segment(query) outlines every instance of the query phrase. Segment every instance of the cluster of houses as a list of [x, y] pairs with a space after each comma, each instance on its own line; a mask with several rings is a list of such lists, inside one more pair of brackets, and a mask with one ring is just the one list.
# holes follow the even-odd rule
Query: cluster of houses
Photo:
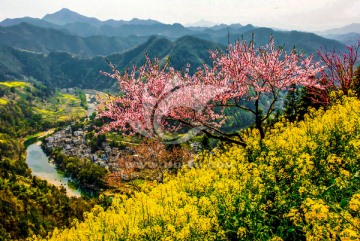
[[[88, 130], [87, 126], [74, 130], [73, 130], [70, 125], [65, 128], [58, 131], [46, 138], [43, 144], [44, 148], [50, 152], [55, 149], [59, 149], [64, 154], [68, 156], [73, 156], [81, 158], [86, 158], [97, 164], [106, 168], [113, 174], [120, 174], [123, 180], [129, 180], [133, 178], [126, 174], [126, 167], [130, 167], [136, 167], [140, 171], [147, 167], [141, 164], [138, 159], [140, 157], [129, 147], [120, 150], [119, 148], [110, 146], [108, 142], [101, 142], [101, 149], [94, 152], [93, 153], [86, 137]], [[125, 168], [123, 163], [119, 162], [121, 156], [130, 155], [134, 157], [130, 159], [131, 163], [127, 163]], [[201, 144], [197, 142], [192, 142], [191, 145], [193, 151], [198, 152], [202, 150]]]
[[45, 149], [51, 151], [55, 149], [61, 149], [61, 153], [62, 153], [68, 156], [75, 156], [81, 158], [86, 158], [97, 164], [107, 168], [111, 171], [117, 171], [119, 167], [118, 162], [119, 156], [126, 153], [126, 150], [120, 150], [116, 147], [112, 147], [106, 142], [102, 142], [102, 148], [94, 153], [91, 152], [91, 147], [87, 143], [85, 136], [87, 132], [86, 126], [83, 131], [82, 127], [75, 131], [72, 131], [71, 126], [68, 126], [45, 139], [44, 145]]

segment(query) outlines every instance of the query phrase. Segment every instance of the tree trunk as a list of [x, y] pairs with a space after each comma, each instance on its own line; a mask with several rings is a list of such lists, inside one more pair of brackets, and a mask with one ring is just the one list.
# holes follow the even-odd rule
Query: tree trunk
[[260, 138], [263, 139], [265, 138], [265, 134], [262, 124], [262, 114], [260, 109], [259, 108], [259, 99], [260, 98], [256, 99], [255, 104], [255, 125], [256, 129], [258, 129], [260, 133]]

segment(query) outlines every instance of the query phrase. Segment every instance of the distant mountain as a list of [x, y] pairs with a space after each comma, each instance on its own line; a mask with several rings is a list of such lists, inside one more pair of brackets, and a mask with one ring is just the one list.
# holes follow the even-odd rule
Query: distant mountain
[[147, 20], [142, 20], [134, 17], [131, 21], [119, 20], [111, 20], [101, 21], [95, 18], [87, 17], [79, 14], [68, 9], [64, 8], [59, 11], [52, 14], [48, 14], [41, 19], [50, 23], [62, 26], [62, 28], [72, 34], [88, 37], [88, 36], [101, 35], [119, 37], [127, 37], [132, 35], [141, 36], [161, 35], [172, 38], [176, 38], [188, 34], [192, 31], [188, 30], [179, 24], [164, 24], [154, 20], [149, 19]]
[[117, 52], [121, 52], [139, 45], [145, 42], [149, 37], [140, 37], [132, 36], [124, 38], [116, 37], [99, 36], [81, 37], [68, 34], [54, 29], [42, 28], [25, 23], [20, 24], [7, 27], [0, 27], [0, 43], [9, 45], [13, 47], [30, 51], [48, 54], [48, 53], [56, 51], [63, 51], [83, 57], [92, 57], [98, 55], [108, 55]]
[[[143, 64], [145, 51], [153, 57], [164, 59], [171, 55], [171, 64], [177, 69], [182, 69], [190, 62], [192, 71], [203, 64], [211, 64], [208, 53], [208, 49], [224, 49], [227, 44], [235, 41], [244, 39], [249, 41], [254, 34], [257, 46], [265, 45], [269, 40], [270, 35], [274, 36], [276, 44], [282, 46], [289, 52], [294, 48], [307, 54], [315, 54], [319, 47], [324, 46], [330, 49], [344, 50], [345, 46], [340, 42], [322, 37], [312, 33], [293, 31], [276, 31], [272, 29], [238, 24], [226, 25], [222, 24], [207, 28], [186, 28], [180, 24], [165, 24], [152, 20], [133, 19], [129, 21], [119, 20], [113, 20], [101, 21], [97, 19], [86, 17], [67, 9], [63, 9], [55, 13], [46, 15], [43, 19], [26, 18], [6, 20], [0, 23], [0, 33], [0, 44], [12, 46], [10, 47], [2, 46], [0, 50], [0, 79], [23, 78], [32, 77], [50, 86], [57, 87], [81, 87], [102, 89], [110, 88], [115, 82], [99, 74], [99, 70], [110, 70], [103, 57], [93, 57], [97, 55], [106, 56], [121, 69], [134, 64]], [[89, 59], [80, 59], [85, 57]]]
[[149, 19], [145, 20], [136, 18], [134, 18], [129, 21], [121, 20], [112, 20], [114, 19], [107, 20], [103, 22], [103, 25], [108, 25], [114, 27], [116, 27], [124, 25], [146, 25], [161, 24], [161, 22], [155, 20]]
[[174, 39], [186, 35], [192, 34], [192, 30], [186, 28], [180, 24], [165, 24], [151, 19], [145, 20], [135, 18], [129, 21], [121, 20], [111, 20], [101, 21], [95, 18], [87, 17], [79, 14], [68, 9], [64, 8], [57, 12], [45, 15], [42, 19], [29, 18], [7, 19], [1, 22], [0, 21], [0, 26], [6, 27], [16, 25], [25, 22], [36, 26], [61, 30], [66, 33], [85, 37], [98, 35], [102, 35], [114, 37], [127, 37], [132, 35], [141, 36], [162, 35]]
[[360, 23], [352, 23], [354, 24], [347, 25], [340, 28], [337, 28], [324, 31], [320, 32], [315, 33], [326, 38], [335, 40], [340, 42], [348, 46], [358, 43], [359, 40], [360, 42]]
[[322, 36], [326, 36], [332, 34], [341, 34], [356, 33], [360, 33], [360, 23], [352, 23], [352, 24], [344, 26], [344, 27], [332, 29], [326, 31], [318, 32], [316, 33]]
[[217, 25], [210, 28], [203, 29], [202, 31], [199, 31], [193, 34], [193, 36], [207, 40], [227, 45], [228, 41], [223, 42], [223, 39], [228, 37], [229, 36], [239, 36], [244, 33], [257, 28], [249, 24], [244, 26], [239, 24], [226, 25], [222, 24], [221, 25]]
[[64, 8], [52, 14], [48, 14], [43, 17], [42, 20], [58, 25], [64, 26], [68, 24], [77, 23], [86, 23], [92, 26], [99, 27], [103, 25], [107, 25], [115, 28], [124, 25], [143, 25], [162, 24], [159, 22], [151, 19], [145, 20], [134, 18], [130, 21], [122, 20], [114, 20], [112, 19], [104, 21], [99, 20], [95, 18], [89, 17], [84, 16], [77, 13], [66, 8]]
[[349, 33], [345, 34], [331, 34], [324, 36], [327, 38], [336, 40], [348, 46], [358, 43], [359, 40], [360, 42], [360, 33]]
[[[107, 71], [111, 71], [107, 63], [103, 57], [96, 57], [92, 59], [82, 59], [76, 58], [67, 53], [51, 53], [47, 56], [26, 51], [22, 51], [6, 46], [0, 46], [0, 81], [15, 79], [33, 78], [49, 86], [63, 88], [74, 87], [100, 89], [101, 90], [114, 88], [115, 81], [100, 74], [100, 70]], [[106, 57], [117, 66], [118, 70], [123, 70], [134, 64], [141, 65], [145, 60], [145, 52], [148, 52], [151, 58], [158, 57], [161, 61], [171, 55], [171, 64], [179, 69], [186, 67], [187, 62], [192, 64], [191, 72], [204, 63], [210, 64], [211, 63], [207, 49], [225, 48], [221, 45], [189, 36], [181, 38], [176, 41], [170, 41], [169, 39], [153, 36], [145, 43], [133, 49], [120, 54], [114, 54]]]
[[211, 27], [217, 25], [216, 23], [204, 20], [201, 20], [193, 23], [187, 24], [185, 26], [190, 28], [193, 27], [201, 27], [199, 28], [204, 27], [206, 28]]
[[[293, 31], [277, 31], [267, 28], [260, 28], [249, 24], [244, 26], [240, 24], [234, 24], [228, 25], [222, 24], [209, 27], [185, 27], [180, 24], [166, 24], [153, 20], [143, 20], [135, 18], [129, 21], [121, 20], [111, 20], [101, 21], [95, 18], [87, 17], [79, 14], [68, 9], [61, 9], [60, 11], [44, 16], [43, 19], [26, 18], [16, 19], [7, 19], [0, 23], [0, 26], [8, 26], [17, 25], [22, 22], [26, 22], [41, 27], [59, 30], [68, 35], [74, 35], [82, 37], [98, 36], [119, 37], [124, 38], [137, 36], [143, 39], [153, 35], [157, 35], [166, 37], [175, 40], [184, 36], [191, 35], [206, 40], [219, 43], [224, 45], [235, 40], [244, 38], [248, 39], [251, 33], [255, 33], [258, 39], [260, 39], [259, 43], [264, 43], [264, 39], [268, 40], [268, 35], [272, 34], [277, 36], [278, 42], [287, 46], [300, 48], [310, 53], [315, 51], [321, 45], [342, 47], [338, 43], [306, 33]], [[344, 32], [348, 31], [359, 30], [359, 24], [352, 24], [343, 28], [329, 31], [330, 32]], [[106, 51], [102, 50], [94, 50], [94, 52], [88, 55], [103, 54], [108, 54], [113, 48], [108, 47]], [[113, 49], [123, 49], [123, 47], [116, 47]], [[120, 45], [128, 46], [121, 41]], [[341, 38], [333, 37], [337, 40], [341, 40]], [[106, 44], [102, 43], [103, 49]], [[54, 49], [55, 51], [64, 49]], [[64, 50], [70, 52], [74, 51]]]
[[325, 38], [312, 33], [303, 32], [295, 31], [276, 31], [272, 29], [268, 28], [254, 28], [243, 33], [233, 34], [230, 33], [229, 37], [225, 36], [220, 37], [215, 39], [210, 39], [213, 41], [222, 44], [232, 43], [237, 40], [244, 40], [251, 41], [253, 34], [255, 37], [255, 41], [257, 46], [264, 46], [269, 40], [270, 36], [273, 36], [276, 44], [284, 47], [286, 51], [290, 51], [295, 48], [295, 49], [306, 52], [304, 54], [316, 54], [317, 50], [321, 47], [326, 47], [330, 49], [344, 50], [345, 46], [337, 41]]
[[35, 26], [46, 28], [60, 29], [61, 27], [55, 24], [53, 24], [41, 19], [28, 17], [24, 17], [22, 18], [18, 18], [10, 19], [8, 18], [0, 22], [0, 26], [5, 27], [16, 25], [23, 23], [26, 23], [31, 24]]
[[48, 14], [43, 17], [42, 20], [58, 25], [65, 25], [70, 23], [81, 22], [88, 23], [94, 26], [98, 26], [103, 25], [101, 21], [95, 18], [92, 18], [81, 15], [66, 8], [64, 8], [52, 14]]

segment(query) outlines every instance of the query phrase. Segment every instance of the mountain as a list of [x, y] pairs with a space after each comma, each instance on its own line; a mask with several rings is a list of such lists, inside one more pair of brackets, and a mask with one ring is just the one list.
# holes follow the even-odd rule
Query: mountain
[[130, 36], [125, 38], [115, 37], [100, 36], [82, 37], [71, 35], [58, 30], [47, 28], [42, 28], [26, 23], [20, 23], [22, 24], [5, 27], [0, 27], [0, 43], [12, 46], [13, 47], [30, 51], [48, 54], [48, 53], [56, 51], [63, 51], [83, 57], [90, 57], [98, 55], [108, 55], [117, 52], [121, 52], [139, 45], [145, 42], [149, 38], [145, 37]]
[[[12, 79], [22, 79], [33, 78], [48, 86], [63, 88], [75, 87], [84, 88], [89, 88], [103, 90], [109, 89], [116, 90], [114, 87], [115, 81], [100, 74], [99, 70], [112, 72], [104, 57], [97, 57], [90, 59], [81, 59], [64, 52], [53, 52], [46, 56], [42, 54], [37, 54], [27, 51], [22, 51], [3, 45], [0, 49], [0, 81]], [[111, 62], [116, 65], [118, 70], [122, 71], [130, 66], [143, 64], [145, 60], [145, 53], [147, 52], [151, 58], [157, 57], [161, 62], [170, 57], [170, 64], [176, 69], [180, 70], [186, 67], [189, 62], [191, 65], [190, 71], [193, 73], [196, 69], [204, 64], [212, 64], [208, 51], [210, 49], [216, 49], [225, 50], [224, 45], [190, 36], [185, 36], [174, 41], [158, 36], [154, 36], [149, 38], [146, 42], [134, 48], [121, 53], [108, 55], [107, 59]], [[257, 46], [262, 45], [268, 42], [270, 34], [273, 34], [275, 41], [279, 45], [283, 46], [288, 50], [292, 50], [294, 46], [299, 50], [303, 50], [306, 54], [315, 53], [316, 49], [322, 45], [326, 45], [330, 50], [334, 47], [341, 51], [345, 46], [334, 40], [329, 40], [313, 34], [294, 31], [290, 32], [277, 32], [270, 29], [256, 29], [255, 34], [255, 40]], [[244, 39], [251, 39], [251, 32], [243, 33]], [[227, 42], [226, 37], [223, 41]]]
[[332, 34], [326, 35], [326, 38], [333, 39], [342, 43], [348, 46], [350, 46], [354, 44], [357, 44], [360, 39], [360, 33], [349, 33], [345, 34]]
[[113, 27], [118, 27], [124, 25], [143, 25], [162, 24], [159, 22], [151, 19], [145, 20], [134, 18], [129, 21], [123, 20], [115, 20], [111, 19], [104, 21], [99, 20], [95, 18], [89, 17], [84, 16], [77, 13], [66, 8], [61, 9], [61, 10], [54, 13], [45, 15], [42, 19], [43, 20], [53, 24], [65, 26], [65, 25], [73, 23], [86, 23], [96, 27], [99, 27], [103, 25], [107, 25]]
[[57, 29], [61, 28], [61, 27], [55, 24], [50, 23], [46, 21], [36, 18], [26, 17], [22, 17], [24, 18], [18, 18], [10, 19], [8, 18], [0, 22], [0, 26], [5, 27], [7, 27], [20, 24], [22, 23], [26, 23], [31, 24], [35, 26], [46, 28], [50, 28]]
[[[2, 23], [5, 27], [0, 27], [0, 44], [12, 46], [11, 47], [2, 46], [0, 50], [0, 79], [4, 80], [18, 78], [22, 79], [32, 77], [52, 87], [74, 87], [102, 89], [107, 89], [113, 87], [114, 81], [99, 74], [100, 70], [111, 71], [103, 57], [92, 57], [98, 55], [105, 56], [121, 70], [133, 64], [142, 64], [144, 60], [144, 53], [148, 52], [151, 57], [156, 57], [162, 60], [171, 56], [171, 64], [177, 69], [182, 69], [190, 62], [192, 72], [204, 63], [212, 64], [207, 50], [216, 48], [225, 49], [226, 44], [243, 39], [249, 41], [254, 35], [257, 46], [265, 45], [269, 40], [269, 36], [273, 36], [277, 45], [283, 46], [288, 52], [295, 48], [308, 54], [315, 54], [318, 48], [325, 46], [330, 49], [344, 50], [345, 46], [337, 41], [324, 38], [312, 33], [293, 31], [276, 31], [272, 29], [239, 24], [225, 25], [218, 25], [205, 29], [191, 30], [179, 24], [165, 24], [150, 20], [133, 19], [129, 21], [119, 20], [121, 21], [112, 20], [102, 21], [80, 15], [67, 9], [64, 9], [56, 13], [47, 15], [40, 21], [29, 18], [22, 19], [40, 24], [49, 23], [48, 27], [43, 28], [25, 23], [10, 25], [21, 20], [8, 20]], [[88, 57], [90, 59], [81, 59], [75, 56]], [[58, 22], [61, 18], [64, 22]]]
[[222, 25], [217, 25], [210, 28], [207, 28], [197, 32], [193, 34], [193, 36], [215, 42], [218, 42], [225, 45], [229, 42], [225, 41], [221, 41], [224, 39], [222, 38], [226, 38], [229, 36], [240, 36], [244, 33], [257, 28], [249, 24], [244, 26], [239, 24], [234, 24], [230, 25], [220, 24]]
[[88, 23], [94, 26], [99, 26], [103, 23], [101, 21], [95, 18], [92, 18], [81, 15], [66, 8], [64, 8], [52, 14], [48, 14], [43, 17], [42, 20], [58, 25], [65, 25], [71, 23], [79, 22], [83, 22]]
[[344, 26], [340, 28], [337, 28], [324, 31], [320, 32], [317, 32], [317, 34], [324, 36], [326, 36], [332, 34], [339, 34], [356, 33], [360, 33], [360, 23], [352, 23], [352, 24]]
[[180, 24], [177, 23], [173, 24], [165, 24], [151, 19], [145, 20], [135, 18], [129, 21], [121, 20], [111, 20], [101, 21], [95, 18], [87, 17], [79, 14], [68, 9], [64, 8], [57, 12], [45, 15], [42, 19], [29, 18], [7, 19], [1, 22], [0, 21], [0, 26], [7, 27], [15, 25], [25, 22], [39, 27], [50, 28], [60, 30], [66, 33], [85, 37], [98, 35], [102, 35], [114, 37], [127, 37], [132, 35], [143, 36], [160, 35], [174, 39], [186, 35], [192, 34], [192, 30], [186, 28]]
[[[191, 35], [206, 40], [226, 45], [228, 41], [232, 42], [237, 39], [247, 38], [252, 35], [247, 32], [256, 32], [256, 35], [276, 34], [281, 44], [285, 43], [288, 46], [295, 46], [305, 50], [313, 52], [321, 45], [329, 45], [334, 46], [338, 44], [328, 41], [324, 39], [320, 39], [314, 35], [310, 36], [310, 33], [282, 31], [256, 27], [250, 24], [244, 26], [240, 24], [233, 24], [229, 25], [221, 24], [210, 27], [185, 27], [179, 23], [171, 24], [165, 24], [151, 19], [143, 20], [135, 18], [129, 21], [112, 19], [104, 21], [81, 15], [68, 9], [61, 9], [60, 11], [50, 14], [45, 15], [42, 19], [25, 18], [17, 19], [7, 19], [0, 23], [0, 26], [6, 26], [17, 25], [22, 22], [26, 22], [41, 27], [59, 30], [66, 34], [74, 35], [82, 37], [98, 36], [99, 35], [111, 37], [119, 37], [126, 38], [130, 36], [148, 37], [154, 35], [160, 35], [175, 40], [184, 36]], [[336, 30], [328, 31], [334, 33], [359, 30], [359, 24], [353, 24]], [[105, 53], [105, 52], [96, 51], [91, 55]], [[299, 37], [302, 41], [298, 41]], [[303, 42], [304, 40], [311, 42]], [[293, 43], [289, 41], [296, 41]]]
[[325, 38], [312, 33], [296, 31], [276, 31], [270, 28], [258, 28], [254, 28], [239, 34], [230, 34], [228, 38], [228, 36], [224, 36], [211, 40], [222, 44], [233, 43], [234, 41], [243, 39], [249, 41], [251, 40], [253, 35], [257, 46], [263, 46], [268, 43], [270, 36], [273, 36], [275, 43], [280, 46], [284, 47], [286, 51], [290, 51], [295, 48], [296, 50], [303, 51], [307, 54], [316, 54], [317, 50], [321, 47], [325, 47], [325, 46], [329, 49], [345, 50], [345, 46], [337, 41]]
[[216, 23], [204, 20], [200, 20], [198, 21], [193, 23], [187, 24], [184, 26], [191, 28], [191, 27], [198, 28], [207, 28], [217, 25]]
[[52, 14], [47, 14], [41, 19], [50, 23], [62, 26], [63, 30], [75, 35], [85, 36], [83, 37], [98, 35], [121, 37], [127, 37], [132, 35], [141, 36], [161, 35], [172, 38], [176, 38], [185, 35], [190, 34], [192, 30], [188, 30], [180, 24], [164, 24], [154, 20], [149, 19], [147, 20], [142, 20], [134, 17], [131, 21], [119, 20], [111, 20], [101, 21], [95, 18], [87, 17], [79, 14], [68, 9], [64, 8], [59, 11]]
[[321, 32], [316, 32], [321, 36], [338, 41], [348, 46], [350, 45], [357, 44], [360, 39], [360, 23], [352, 23], [354, 24], [347, 25], [343, 27], [329, 30]]
[[[55, 52], [48, 55], [38, 54], [27, 51], [23, 51], [4, 45], [0, 47], [0, 81], [15, 79], [25, 79], [32, 78], [37, 80], [48, 86], [62, 88], [77, 87], [103, 90], [108, 89], [116, 90], [114, 86], [115, 81], [99, 73], [100, 70], [107, 71], [112, 71], [103, 57], [97, 57], [90, 59], [80, 59], [64, 52]], [[192, 63], [191, 70], [192, 72], [204, 63], [211, 64], [207, 50], [216, 48], [225, 49], [221, 45], [189, 36], [184, 37], [174, 41], [158, 36], [153, 36], [147, 41], [137, 47], [120, 54], [113, 54], [106, 57], [121, 71], [134, 64], [139, 65], [143, 64], [145, 60], [145, 51], [149, 54], [151, 58], [157, 57], [161, 60], [171, 56], [171, 65], [179, 69], [186, 67], [186, 63]]]
[[138, 24], [134, 24], [136, 25], [130, 24], [122, 25], [118, 27], [112, 27], [108, 25], [103, 25], [97, 29], [96, 28], [96, 33], [108, 36], [114, 36], [125, 37], [131, 35], [140, 36], [144, 36], [159, 35], [173, 39], [175, 39], [187, 35], [193, 34], [194, 32], [177, 23], [171, 24], [155, 23], [157, 24], [146, 25]]

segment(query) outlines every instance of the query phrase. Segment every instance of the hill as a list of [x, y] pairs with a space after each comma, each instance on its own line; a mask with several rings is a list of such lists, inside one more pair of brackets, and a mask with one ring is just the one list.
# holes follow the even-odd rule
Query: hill
[[[49, 86], [54, 87], [66, 88], [70, 87], [91, 88], [101, 90], [113, 88], [114, 80], [99, 74], [99, 71], [110, 71], [109, 67], [104, 57], [96, 57], [89, 59], [82, 59], [65, 52], [52, 52], [48, 55], [38, 54], [27, 51], [21, 51], [4, 45], [0, 47], [0, 80], [16, 79], [17, 78], [24, 79], [31, 77]], [[191, 64], [190, 72], [193, 72], [205, 63], [211, 65], [208, 50], [213, 50], [218, 48], [223, 51], [225, 46], [214, 42], [200, 39], [193, 36], [184, 36], [174, 41], [158, 36], [152, 36], [145, 43], [121, 53], [108, 55], [107, 58], [121, 70], [133, 65], [141, 65], [145, 60], [145, 54], [147, 51], [151, 58], [157, 57], [161, 60], [170, 57], [171, 64], [177, 69], [181, 69], [186, 67], [187, 63]], [[345, 49], [343, 45], [336, 41], [323, 38], [314, 34], [294, 31], [290, 32], [278, 32], [271, 29], [260, 28], [247, 31], [240, 35], [230, 35], [230, 41], [239, 38], [250, 39], [255, 32], [255, 40], [258, 46], [267, 43], [270, 35], [273, 35], [275, 40], [280, 46], [284, 46], [286, 50], [291, 51], [295, 46], [298, 51], [303, 51], [307, 54], [315, 53], [319, 47], [325, 46], [329, 49], [335, 48], [339, 50]], [[227, 42], [227, 38], [218, 38], [218, 42]]]
[[313, 33], [302, 32], [298, 31], [276, 31], [270, 28], [256, 28], [248, 30], [241, 33], [230, 33], [229, 39], [227, 36], [221, 36], [215, 39], [211, 40], [222, 44], [231, 43], [236, 40], [243, 39], [249, 41], [251, 40], [253, 35], [255, 36], [255, 41], [258, 46], [263, 46], [269, 42], [269, 36], [273, 36], [276, 43], [280, 46], [284, 46], [286, 51], [290, 51], [295, 48], [295, 49], [304, 51], [307, 54], [316, 54], [318, 48], [326, 46], [329, 49], [345, 50], [345, 46], [337, 41], [324, 38]]
[[[86, 111], [80, 106], [80, 99], [76, 96], [67, 94], [66, 96], [36, 82], [18, 82], [0, 82], [0, 216], [0, 240], [24, 240], [34, 234], [45, 236], [56, 227], [67, 226], [75, 219], [81, 219], [83, 211], [88, 211], [94, 205], [79, 198], [68, 198], [64, 188], [58, 188], [38, 178], [31, 175], [31, 171], [28, 167], [25, 160], [25, 149], [24, 142], [25, 138], [31, 139], [31, 135], [43, 131], [47, 128], [56, 127], [65, 121], [71, 122], [76, 115], [86, 115]], [[64, 109], [55, 113], [56, 107]]]
[[333, 39], [342, 43], [348, 46], [350, 46], [354, 44], [357, 44], [360, 39], [360, 33], [352, 32], [351, 33], [343, 34], [331, 34], [324, 36], [329, 39]]
[[130, 197], [124, 195], [116, 197], [107, 211], [98, 206], [86, 216], [85, 221], [77, 224], [73, 228], [60, 231], [56, 229], [48, 240], [85, 240], [91, 236], [93, 240], [151, 240], [155, 239], [174, 240], [327, 240], [356, 240], [360, 238], [358, 226], [360, 203], [360, 180], [358, 176], [359, 124], [360, 101], [355, 98], [346, 98], [325, 112], [321, 110], [312, 113], [304, 121], [296, 123], [276, 123], [269, 136], [259, 143], [257, 133], [253, 132], [247, 138], [252, 145], [245, 149], [237, 146], [225, 147], [221, 150], [214, 150], [199, 157], [192, 167], [185, 166], [180, 169], [176, 177], [168, 177], [163, 183], [144, 185]]
[[[135, 21], [129, 21], [128, 23], [119, 25], [116, 23], [109, 25], [106, 24], [96, 27], [86, 22], [75, 22], [67, 23], [63, 29], [44, 28], [25, 23], [4, 27], [0, 27], [0, 43], [7, 44], [15, 48], [48, 54], [54, 51], [63, 51], [83, 57], [92, 57], [98, 55], [109, 55], [117, 52], [121, 52], [139, 45], [143, 43], [152, 35], [157, 35], [167, 37], [172, 40], [175, 40], [185, 36], [191, 36], [219, 44], [226, 45], [240, 39], [250, 40], [253, 34], [258, 45], [262, 45], [267, 43], [270, 35], [273, 35], [279, 45], [283, 45], [288, 52], [294, 48], [303, 51], [308, 54], [315, 53], [319, 47], [325, 46], [329, 49], [335, 48], [342, 51], [345, 47], [343, 44], [337, 41], [318, 36], [317, 34], [295, 31], [278, 31], [268, 28], [255, 27], [251, 25], [220, 25], [195, 31], [185, 28], [179, 24], [167, 25], [156, 23], [149, 25], [139, 24]], [[350, 41], [343, 41], [343, 37], [334, 38], [347, 43]], [[110, 19], [107, 23], [112, 23]]]
[[92, 57], [98, 55], [108, 55], [117, 52], [121, 52], [139, 45], [147, 40], [147, 37], [128, 36], [124, 38], [116, 37], [99, 36], [83, 37], [67, 34], [59, 30], [38, 27], [27, 23], [22, 23], [17, 25], [13, 25], [8, 27], [0, 27], [0, 43], [24, 50], [47, 54], [56, 51], [62, 51], [83, 57]]
[[[90, 59], [79, 59], [67, 53], [53, 52], [46, 56], [42, 54], [38, 54], [26, 51], [22, 51], [6, 46], [0, 46], [0, 80], [5, 80], [17, 78], [33, 78], [49, 86], [63, 88], [74, 87], [98, 89], [102, 90], [112, 88], [115, 81], [98, 73], [100, 70], [107, 71], [111, 70], [103, 57], [97, 57]], [[179, 68], [186, 67], [186, 63], [192, 63], [192, 72], [204, 63], [210, 64], [210, 60], [207, 53], [207, 49], [224, 48], [220, 45], [207, 41], [192, 37], [183, 37], [174, 42], [164, 38], [153, 36], [145, 43], [137, 47], [120, 54], [109, 55], [107, 58], [121, 70], [134, 64], [141, 65], [145, 60], [145, 52], [149, 53], [150, 57], [154, 58], [155, 56], [161, 59], [172, 56], [171, 64]]]

